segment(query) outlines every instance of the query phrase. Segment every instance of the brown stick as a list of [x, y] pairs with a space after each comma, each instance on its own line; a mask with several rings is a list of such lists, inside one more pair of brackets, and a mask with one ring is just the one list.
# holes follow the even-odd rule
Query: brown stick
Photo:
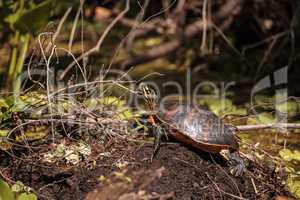
[[63, 71], [59, 77], [59, 80], [63, 80], [63, 79], [71, 68], [77, 63], [86, 57], [95, 52], [99, 52], [100, 50], [100, 48], [105, 38], [110, 31], [119, 20], [122, 19], [129, 10], [130, 9], [129, 5], [129, 0], [127, 0], [125, 9], [113, 20], [104, 31], [94, 47], [89, 50], [81, 55], [77, 58], [76, 57], [76, 61], [74, 61], [68, 65], [64, 71]]
[[[127, 69], [135, 65], [136, 65], [150, 61], [154, 59], [168, 55], [172, 53], [177, 50], [180, 46], [182, 41], [178, 38], [168, 42], [164, 43], [160, 45], [150, 49], [143, 55], [135, 58], [129, 59], [123, 62], [114, 64], [114, 66], [121, 66], [122, 69]], [[229, 24], [227, 19], [228, 17], [232, 18], [232, 13], [238, 13], [241, 9], [240, 5], [241, 1], [239, 0], [232, 0], [227, 3], [228, 4], [223, 5], [221, 9], [216, 14], [216, 20], [224, 21], [223, 22], [220, 26], [223, 30], [229, 27], [231, 23]], [[183, 37], [184, 39], [188, 39], [194, 37], [203, 31], [204, 23], [202, 19], [201, 19], [187, 26], [185, 30], [184, 31]], [[206, 27], [208, 29], [212, 28], [212, 24], [211, 22], [207, 22]], [[231, 21], [232, 23], [232, 20], [228, 20]]]
[[276, 128], [283, 129], [300, 129], [300, 123], [271, 123], [269, 124], [248, 125], [240, 125], [235, 127], [239, 130], [237, 131], [248, 131], [252, 130], [267, 129], [278, 129]]
[[[143, 55], [136, 58], [129, 59], [125, 61], [117, 63], [112, 66], [118, 67], [120, 66], [124, 69], [128, 69], [132, 66], [147, 62], [154, 59], [167, 55], [171, 54], [179, 48], [182, 40], [178, 38], [172, 41], [167, 42], [149, 50]], [[225, 21], [221, 25], [221, 29], [225, 29], [229, 27], [228, 20], [225, 20], [229, 17], [232, 18], [232, 14], [234, 15], [240, 11], [241, 7], [241, 0], [231, 0], [224, 4], [221, 8], [215, 15], [215, 19], [218, 20]], [[78, 61], [91, 54], [99, 52], [100, 47], [104, 38], [107, 33], [115, 23], [123, 18], [128, 9], [125, 9], [113, 22], [106, 33], [102, 35], [98, 42], [96, 46], [77, 58], [77, 62]], [[193, 37], [200, 33], [203, 29], [203, 21], [199, 20], [192, 24], [187, 26], [184, 32], [183, 37], [184, 39], [188, 39]], [[70, 69], [74, 66], [75, 62], [73, 62], [67, 66], [67, 67], [60, 76], [59, 78], [63, 79]], [[145, 29], [151, 30], [155, 27], [153, 21], [148, 24], [144, 25]], [[213, 26], [209, 21], [206, 28], [209, 29]], [[131, 25], [129, 21], [123, 20], [122, 23], [128, 23]]]

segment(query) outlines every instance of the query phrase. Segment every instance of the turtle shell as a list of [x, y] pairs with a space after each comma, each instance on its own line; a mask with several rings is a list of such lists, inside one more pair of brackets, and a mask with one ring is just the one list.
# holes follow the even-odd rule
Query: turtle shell
[[237, 150], [239, 146], [235, 137], [234, 136], [232, 128], [229, 126], [224, 124], [224, 122], [213, 113], [205, 108], [198, 105], [192, 104], [185, 101], [176, 101], [172, 100], [161, 103], [157, 117], [165, 124], [169, 126], [170, 134], [176, 139], [184, 143], [188, 144], [205, 151], [213, 153], [217, 153], [224, 149]]

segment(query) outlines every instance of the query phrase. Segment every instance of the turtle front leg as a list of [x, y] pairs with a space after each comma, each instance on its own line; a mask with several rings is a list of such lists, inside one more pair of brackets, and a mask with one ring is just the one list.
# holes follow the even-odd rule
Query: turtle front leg
[[151, 156], [150, 162], [152, 163], [153, 159], [157, 153], [160, 147], [161, 139], [161, 137], [163, 133], [162, 128], [156, 125], [154, 125], [154, 133], [155, 137], [154, 142], [154, 148], [153, 152]]
[[240, 156], [238, 152], [239, 151], [229, 152], [229, 150], [223, 150], [222, 149], [221, 154], [226, 160], [228, 160], [230, 167], [230, 173], [235, 176], [238, 177], [242, 176], [246, 171], [246, 166], [243, 160]]

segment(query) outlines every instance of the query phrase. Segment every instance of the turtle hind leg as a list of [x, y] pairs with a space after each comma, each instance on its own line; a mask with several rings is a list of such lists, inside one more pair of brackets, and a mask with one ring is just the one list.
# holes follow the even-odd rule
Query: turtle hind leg
[[162, 128], [158, 126], [155, 126], [154, 129], [155, 136], [154, 143], [154, 147], [153, 152], [151, 156], [150, 162], [152, 163], [152, 162], [160, 147], [161, 139], [161, 137], [163, 133]]
[[246, 171], [246, 166], [243, 160], [240, 156], [238, 152], [239, 151], [235, 151], [231, 152], [227, 149], [225, 151], [225, 149], [220, 152], [220, 154], [229, 162], [230, 168], [230, 173], [235, 176], [238, 177], [242, 176]]
[[230, 153], [230, 161], [229, 159], [230, 166], [230, 170], [231, 174], [232, 174], [237, 177], [239, 177], [243, 175], [246, 171], [246, 166], [243, 160], [240, 156], [238, 152], [237, 151], [235, 152]]

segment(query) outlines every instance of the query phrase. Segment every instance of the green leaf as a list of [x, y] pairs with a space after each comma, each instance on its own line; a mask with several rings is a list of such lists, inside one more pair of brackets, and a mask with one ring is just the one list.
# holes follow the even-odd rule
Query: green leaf
[[29, 105], [30, 107], [30, 104], [26, 102], [19, 100], [17, 100], [17, 101], [11, 109], [12, 112], [24, 112]]
[[242, 115], [246, 115], [247, 113], [247, 109], [245, 108], [236, 108], [236, 111], [235, 109], [234, 114]]
[[10, 107], [14, 106], [15, 104], [15, 100], [14, 96], [9, 96], [5, 98], [5, 103]]
[[2, 98], [0, 100], [0, 108], [8, 108], [9, 106], [6, 102], [6, 100]]
[[0, 129], [0, 137], [6, 137], [8, 134], [10, 130], [4, 129]]
[[300, 161], [300, 152], [296, 150], [292, 151], [289, 149], [283, 149], [279, 151], [279, 155], [281, 156], [283, 160], [288, 161], [288, 162], [294, 160]]
[[236, 107], [233, 105], [232, 100], [228, 99], [221, 99], [213, 97], [206, 97], [208, 98], [204, 98], [199, 101], [200, 104], [208, 106], [211, 111], [217, 115], [220, 115], [226, 113], [232, 112], [236, 110]]
[[36, 195], [31, 193], [29, 194], [25, 193], [21, 193], [17, 198], [17, 200], [37, 200], [38, 199]]
[[25, 133], [18, 136], [16, 136], [15, 140], [19, 142], [26, 141], [30, 141], [39, 140], [45, 138], [49, 133], [49, 128], [46, 126], [41, 125], [33, 128], [30, 128], [24, 132]]
[[298, 109], [300, 109], [300, 107], [299, 103], [298, 103], [294, 101], [290, 101], [280, 104], [276, 105], [276, 109], [279, 111], [285, 113], [289, 113], [287, 114], [291, 115], [297, 114]]
[[134, 118], [134, 122], [136, 123], [137, 127], [136, 126], [135, 130], [144, 130], [146, 133], [148, 131], [148, 127], [144, 124], [142, 123], [140, 119], [136, 118]]
[[15, 98], [14, 96], [9, 96], [5, 98], [5, 102], [9, 107], [11, 110], [11, 112], [21, 112], [25, 110], [30, 104], [31, 103], [26, 102], [19, 98]]
[[148, 47], [156, 46], [162, 43], [162, 38], [160, 37], [152, 37], [154, 38], [150, 38], [146, 40], [145, 41], [145, 46]]
[[258, 104], [272, 104], [273, 102], [273, 97], [262, 95], [256, 95], [254, 98], [255, 102]]
[[247, 124], [262, 124], [275, 123], [276, 121], [276, 120], [272, 114], [268, 113], [263, 113], [256, 115], [252, 117], [249, 117], [247, 120]]
[[21, 181], [17, 181], [11, 188], [13, 192], [19, 192], [23, 191], [25, 186], [24, 185]]
[[121, 100], [116, 97], [112, 96], [108, 96], [110, 97], [105, 97], [98, 100], [99, 103], [103, 105], [111, 105], [119, 107], [123, 106], [125, 103], [125, 101]]
[[8, 111], [3, 113], [1, 111], [0, 114], [0, 123], [2, 123], [1, 126], [2, 124], [1, 128], [5, 126], [2, 126], [5, 124], [2, 122], [11, 118], [11, 112]]
[[96, 106], [101, 106], [105, 105], [110, 106], [116, 106], [118, 108], [123, 107], [125, 105], [125, 101], [123, 100], [121, 100], [116, 97], [112, 96], [107, 96], [109, 97], [99, 98], [100, 99], [94, 98], [90, 98], [85, 101], [85, 105], [90, 109], [95, 109], [98, 107]]
[[103, 175], [100, 176], [96, 179], [100, 182], [104, 182], [108, 179]]
[[34, 34], [41, 30], [40, 29], [45, 27], [51, 14], [51, 6], [55, 4], [56, 0], [46, 0], [32, 8], [23, 12], [21, 16], [18, 16], [16, 21], [15, 22], [15, 28], [19, 30], [23, 33], [32, 33]]
[[47, 101], [44, 99], [46, 99], [46, 95], [36, 92], [27, 92], [29, 93], [25, 93], [27, 94], [25, 95], [20, 96], [20, 100], [21, 100], [25, 102], [28, 104], [33, 105], [37, 107], [39, 107], [47, 104]]
[[300, 180], [294, 180], [293, 178], [289, 177], [288, 180], [288, 187], [290, 192], [298, 199], [300, 199]]
[[97, 99], [95, 98], [90, 98], [86, 100], [85, 103], [85, 104], [87, 108], [93, 110], [91, 109], [95, 109], [98, 103]]
[[125, 110], [119, 113], [118, 116], [121, 120], [128, 120], [132, 118], [133, 117], [133, 113], [130, 111], [132, 110], [126, 109]]
[[12, 200], [16, 199], [14, 197], [14, 195], [12, 191], [7, 183], [0, 179], [0, 200]]
[[22, 15], [22, 13], [25, 11], [22, 9], [17, 10], [16, 12], [9, 15], [3, 20], [8, 23], [11, 29], [14, 30], [15, 28], [14, 26], [17, 21], [19, 20]]

